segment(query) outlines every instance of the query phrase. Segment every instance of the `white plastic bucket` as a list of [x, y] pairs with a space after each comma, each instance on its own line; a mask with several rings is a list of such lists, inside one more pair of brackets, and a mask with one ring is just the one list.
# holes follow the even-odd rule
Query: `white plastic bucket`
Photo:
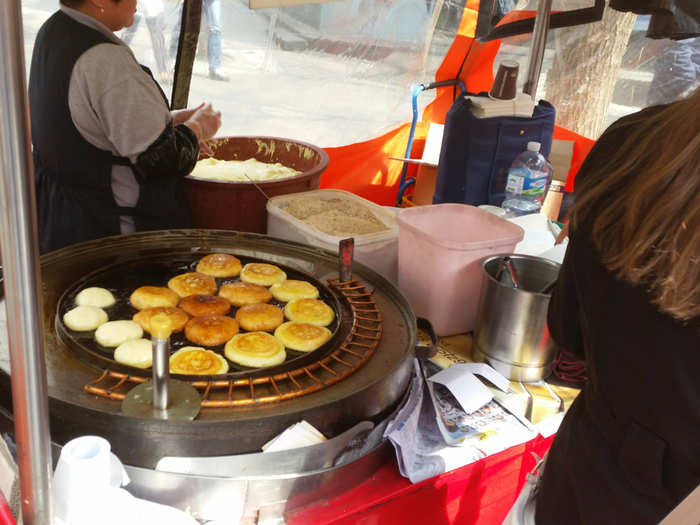
[[472, 205], [447, 203], [435, 205], [414, 207], [401, 210], [396, 218], [399, 226], [398, 247], [399, 258], [398, 282], [399, 288], [411, 305], [416, 316], [427, 318], [432, 324], [437, 335], [442, 336], [468, 332], [474, 330], [483, 277], [480, 263], [484, 257], [511, 251], [524, 235], [523, 228]]
[[332, 236], [319, 231], [286, 211], [290, 201], [299, 197], [312, 197], [324, 200], [335, 199], [349, 200], [364, 206], [373, 213], [375, 217], [383, 223], [387, 229], [381, 232], [354, 236], [354, 256], [356, 260], [368, 266], [395, 285], [397, 281], [397, 261], [398, 257], [397, 244], [398, 230], [395, 213], [374, 203], [344, 190], [322, 189], [306, 192], [288, 194], [270, 198], [267, 204], [268, 217], [267, 234], [273, 237], [299, 242], [326, 249], [338, 253], [338, 242], [347, 236]]

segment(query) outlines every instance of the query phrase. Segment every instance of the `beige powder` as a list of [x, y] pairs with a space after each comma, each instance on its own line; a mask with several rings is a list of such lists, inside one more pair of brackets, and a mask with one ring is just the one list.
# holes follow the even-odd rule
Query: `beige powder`
[[290, 201], [286, 211], [307, 224], [326, 234], [335, 236], [350, 235], [360, 235], [380, 232], [388, 230], [388, 227], [375, 217], [368, 207], [352, 201], [338, 198], [324, 199], [309, 197], [300, 197]]

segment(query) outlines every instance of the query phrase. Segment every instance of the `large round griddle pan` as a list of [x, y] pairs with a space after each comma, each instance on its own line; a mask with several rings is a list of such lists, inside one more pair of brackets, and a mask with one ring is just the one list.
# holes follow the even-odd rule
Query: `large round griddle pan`
[[[407, 387], [411, 371], [411, 359], [416, 339], [416, 320], [408, 304], [395, 287], [370, 269], [358, 263], [353, 264], [353, 276], [370, 288], [384, 320], [382, 337], [372, 357], [354, 373], [336, 384], [305, 396], [273, 404], [231, 409], [205, 409], [193, 422], [173, 422], [132, 418], [120, 414], [120, 402], [85, 393], [83, 387], [97, 378], [101, 371], [100, 367], [81, 358], [58, 337], [55, 322], [59, 301], [64, 292], [85, 276], [111, 266], [166, 255], [172, 257], [189, 256], [222, 251], [293, 268], [322, 282], [338, 277], [337, 255], [324, 250], [260, 235], [216, 230], [172, 230], [123, 235], [86, 242], [42, 256], [43, 317], [52, 439], [60, 444], [80, 435], [95, 434], [109, 439], [116, 454], [127, 464], [152, 468], [162, 456], [214, 456], [258, 451], [262, 445], [290, 425], [305, 419], [328, 436], [335, 436], [362, 420], [378, 418], [396, 404]], [[12, 411], [9, 370], [0, 372], [0, 404]], [[344, 337], [342, 323], [338, 337]]]

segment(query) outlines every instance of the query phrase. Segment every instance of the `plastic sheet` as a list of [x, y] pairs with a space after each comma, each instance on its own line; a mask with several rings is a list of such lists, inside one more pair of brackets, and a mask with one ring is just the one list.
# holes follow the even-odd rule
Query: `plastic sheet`
[[[410, 85], [415, 82], [430, 82], [456, 34], [466, 0], [350, 0], [271, 9], [249, 10], [247, 0], [203, 0], [203, 18], [189, 96], [190, 106], [206, 99], [224, 114], [221, 135], [266, 135], [291, 137], [328, 147], [344, 145], [376, 137], [410, 119]], [[216, 54], [215, 32], [206, 18], [214, 3], [219, 5], [222, 44], [221, 71], [230, 78], [228, 82], [209, 79], [210, 55]], [[157, 65], [146, 24], [141, 24], [130, 43], [138, 59], [150, 67]], [[178, 4], [166, 0], [163, 12], [166, 49], [172, 54], [172, 33], [177, 28]], [[432, 99], [434, 93], [421, 97], [420, 104], [424, 108]], [[168, 95], [170, 87], [166, 79], [162, 84]]]
[[[648, 39], [646, 35], [649, 17], [622, 13], [607, 9], [602, 23], [550, 31], [536, 97], [553, 102], [557, 110], [557, 124], [594, 140], [613, 122], [619, 118], [648, 106], [668, 103], [678, 99], [700, 86], [700, 38], [678, 41]], [[528, 36], [503, 39], [494, 67], [502, 60], [516, 60], [520, 65], [519, 90], [524, 82], [530, 43]]]

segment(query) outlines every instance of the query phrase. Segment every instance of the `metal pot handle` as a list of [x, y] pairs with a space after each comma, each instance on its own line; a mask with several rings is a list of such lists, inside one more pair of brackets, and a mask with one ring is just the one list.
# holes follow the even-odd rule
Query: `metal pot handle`
[[417, 343], [415, 347], [415, 353], [417, 358], [430, 358], [435, 356], [438, 351], [438, 339], [430, 321], [421, 317], [416, 317], [417, 327], [418, 328], [428, 333], [431, 340], [431, 345], [425, 345]]

